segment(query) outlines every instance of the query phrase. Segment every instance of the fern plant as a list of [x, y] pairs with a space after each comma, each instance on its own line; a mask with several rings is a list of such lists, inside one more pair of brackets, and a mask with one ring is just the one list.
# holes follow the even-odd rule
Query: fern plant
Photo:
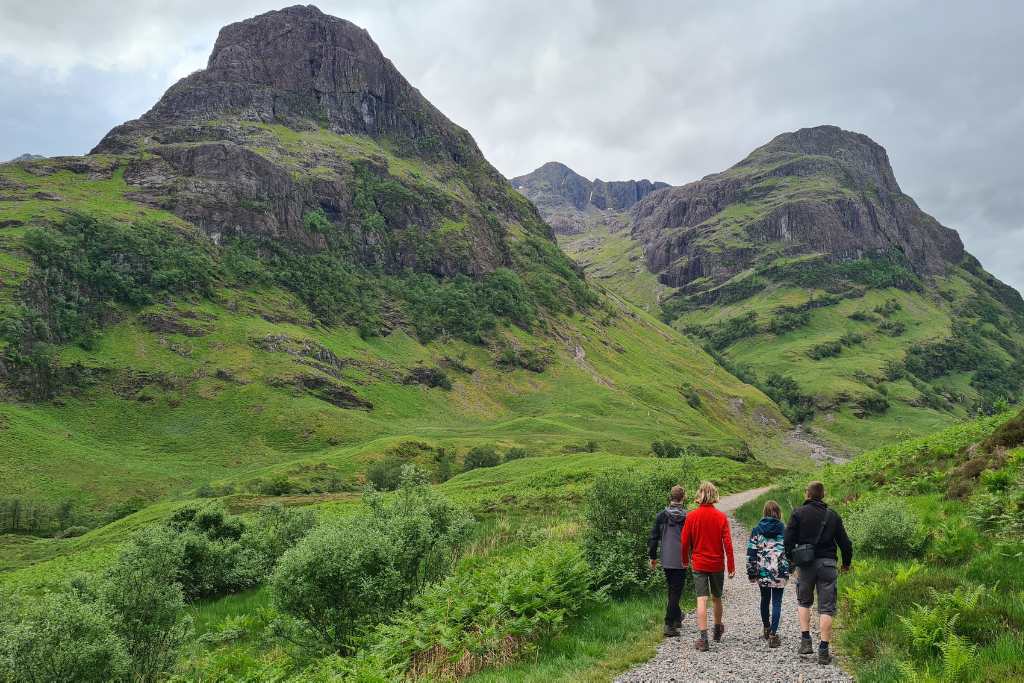
[[958, 683], [966, 679], [974, 663], [977, 653], [977, 645], [969, 642], [963, 637], [950, 633], [944, 642], [940, 644], [943, 665], [942, 680], [946, 683]]

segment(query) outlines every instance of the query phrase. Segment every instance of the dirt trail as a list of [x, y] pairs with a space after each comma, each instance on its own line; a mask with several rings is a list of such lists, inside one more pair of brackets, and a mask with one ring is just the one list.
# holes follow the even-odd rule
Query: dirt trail
[[[853, 678], [835, 664], [828, 666], [818, 666], [815, 655], [803, 656], [796, 654], [800, 636], [795, 595], [795, 582], [791, 580], [785, 591], [782, 619], [779, 630], [783, 647], [771, 650], [760, 637], [762, 628], [759, 612], [759, 590], [756, 584], [749, 583], [745, 575], [745, 553], [750, 531], [731, 517], [736, 576], [733, 580], [726, 579], [724, 622], [727, 629], [721, 643], [710, 643], [710, 652], [702, 653], [694, 651], [693, 641], [698, 636], [693, 611], [686, 614], [679, 638], [666, 638], [658, 648], [654, 658], [617, 678], [616, 683], [658, 683], [662, 682], [713, 683], [747, 682], [752, 683], [853, 683]], [[731, 515], [740, 506], [767, 491], [767, 487], [747, 491], [724, 497], [718, 507]], [[687, 590], [692, 590], [692, 581], [687, 581]], [[813, 633], [816, 648], [817, 632]]]

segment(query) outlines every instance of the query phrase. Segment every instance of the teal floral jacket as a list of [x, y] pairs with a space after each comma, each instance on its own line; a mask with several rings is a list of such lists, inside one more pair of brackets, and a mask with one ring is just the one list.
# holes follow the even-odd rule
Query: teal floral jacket
[[762, 587], [780, 588], [785, 586], [790, 575], [790, 565], [784, 550], [784, 526], [781, 521], [772, 517], [764, 517], [753, 530], [747, 546], [747, 575], [749, 580], [755, 581]]

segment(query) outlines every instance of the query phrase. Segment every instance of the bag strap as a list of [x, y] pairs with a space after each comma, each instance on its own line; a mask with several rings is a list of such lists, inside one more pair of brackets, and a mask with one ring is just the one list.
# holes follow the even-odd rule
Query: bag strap
[[823, 521], [816, 538], [814, 542], [814, 546], [817, 546], [820, 542], [825, 529], [829, 520], [829, 516], [832, 512], [831, 508], [827, 508], [823, 518]]

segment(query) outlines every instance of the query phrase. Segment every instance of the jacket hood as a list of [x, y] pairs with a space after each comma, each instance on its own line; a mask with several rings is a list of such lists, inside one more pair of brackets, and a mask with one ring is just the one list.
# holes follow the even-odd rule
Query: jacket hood
[[684, 507], [671, 505], [666, 507], [664, 511], [673, 522], [680, 522], [686, 517], [686, 511]]
[[781, 520], [771, 517], [763, 517], [752, 532], [755, 534], [760, 534], [766, 537], [774, 537], [783, 535], [785, 528]]

